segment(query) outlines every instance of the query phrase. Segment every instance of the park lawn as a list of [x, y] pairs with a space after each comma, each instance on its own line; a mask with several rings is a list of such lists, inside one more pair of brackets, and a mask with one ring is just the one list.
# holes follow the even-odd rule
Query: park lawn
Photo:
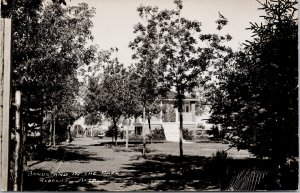
[[[235, 148], [230, 148], [228, 144], [216, 143], [198, 143], [186, 142], [188, 143], [183, 143], [183, 149], [184, 155], [191, 156], [199, 156], [210, 157], [218, 151], [224, 150], [228, 152], [229, 156], [235, 158], [249, 158], [254, 156], [250, 155], [248, 151], [242, 150], [239, 151]], [[174, 155], [179, 155], [179, 143], [173, 142], [166, 142], [161, 144], [159, 143], [150, 144], [149, 147], [154, 149], [160, 152], [160, 153]]]
[[[147, 153], [146, 157], [141, 156], [142, 144], [130, 144], [129, 149], [125, 149], [125, 144], [121, 142], [116, 146], [105, 140], [85, 138], [77, 138], [70, 144], [64, 144], [47, 150], [44, 160], [37, 160], [29, 162], [29, 171], [32, 174], [38, 173], [35, 176], [25, 173], [24, 190], [33, 191], [37, 190], [86, 191], [122, 191], [167, 190], [171, 191], [184, 190], [196, 191], [225, 189], [234, 173], [240, 169], [250, 168], [254, 165], [262, 166], [266, 168], [268, 164], [254, 162], [252, 157], [245, 151], [238, 151], [233, 148], [228, 151], [229, 158], [213, 158], [212, 155], [221, 150], [226, 150], [230, 147], [226, 144], [216, 143], [184, 143], [184, 159], [179, 158], [179, 144], [174, 142], [157, 143], [147, 144]], [[47, 176], [41, 181], [40, 173]], [[53, 173], [64, 175], [59, 177], [53, 175]], [[73, 176], [75, 172], [77, 176]]]

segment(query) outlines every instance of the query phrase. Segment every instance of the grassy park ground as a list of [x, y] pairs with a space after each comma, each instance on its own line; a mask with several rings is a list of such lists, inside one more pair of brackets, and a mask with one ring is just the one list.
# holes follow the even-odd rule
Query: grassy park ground
[[[219, 143], [183, 143], [184, 158], [179, 158], [179, 147], [178, 143], [171, 142], [147, 144], [147, 156], [143, 157], [141, 153], [142, 144], [131, 144], [127, 150], [124, 143], [120, 142], [118, 146], [114, 146], [107, 140], [102, 139], [80, 138], [76, 138], [71, 144], [64, 144], [45, 150], [42, 158], [28, 162], [28, 172], [24, 173], [24, 190], [32, 190], [47, 191], [45, 190], [60, 191], [145, 191], [149, 190], [190, 191], [217, 190], [226, 189], [235, 176], [243, 169], [263, 168], [264, 171], [269, 167], [269, 163], [265, 160], [256, 160], [246, 151], [239, 151], [234, 148], [228, 149], [230, 145]], [[227, 150], [228, 158], [222, 154], [218, 156], [211, 156], [220, 150]]]

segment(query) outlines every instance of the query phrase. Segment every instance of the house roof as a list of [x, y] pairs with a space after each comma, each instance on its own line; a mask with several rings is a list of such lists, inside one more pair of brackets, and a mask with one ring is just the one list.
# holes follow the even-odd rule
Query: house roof
[[[176, 96], [176, 93], [172, 91], [168, 91], [166, 95], [165, 100], [174, 100]], [[188, 101], [199, 101], [197, 100], [199, 99], [188, 96], [185, 95], [185, 99], [183, 100]]]

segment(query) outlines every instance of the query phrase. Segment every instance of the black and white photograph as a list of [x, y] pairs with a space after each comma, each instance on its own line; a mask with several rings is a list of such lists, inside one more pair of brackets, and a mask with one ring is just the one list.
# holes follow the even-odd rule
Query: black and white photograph
[[0, 38], [0, 138], [1, 191], [62, 191], [91, 191], [124, 192], [167, 191], [199, 192], [206, 191], [299, 191], [299, 159], [298, 42], [298, 0], [53, 0], [1, 0]]

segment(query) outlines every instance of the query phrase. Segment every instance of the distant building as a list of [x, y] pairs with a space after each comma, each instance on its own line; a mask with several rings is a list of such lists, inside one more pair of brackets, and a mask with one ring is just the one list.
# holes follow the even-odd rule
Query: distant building
[[[161, 112], [151, 117], [151, 129], [159, 128], [157, 129], [163, 128], [167, 141], [179, 141], [179, 115], [178, 108], [175, 108], [174, 105], [176, 93], [171, 91], [170, 90], [167, 94], [166, 98], [161, 101]], [[195, 130], [197, 125], [195, 113], [195, 104], [198, 99], [187, 96], [185, 96], [182, 115], [183, 115], [183, 128]], [[147, 120], [143, 123], [142, 117], [138, 117], [140, 118], [135, 119], [134, 126], [135, 130], [135, 134], [142, 135], [144, 130], [146, 134], [150, 134]]]

